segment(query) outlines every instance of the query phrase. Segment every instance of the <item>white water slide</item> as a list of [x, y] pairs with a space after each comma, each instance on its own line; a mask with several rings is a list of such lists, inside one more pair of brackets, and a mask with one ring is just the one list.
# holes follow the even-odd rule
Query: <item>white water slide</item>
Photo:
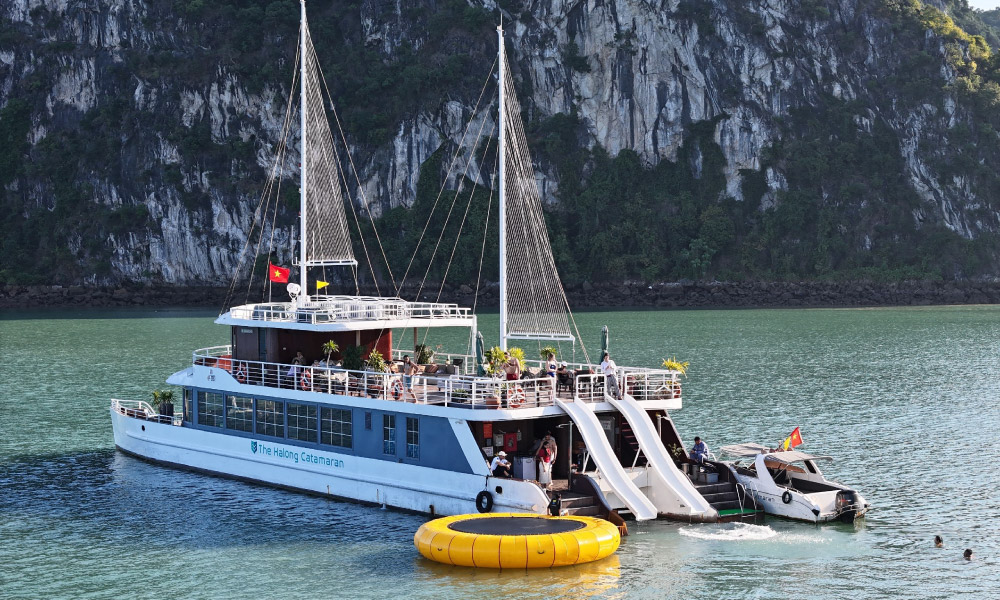
[[660, 513], [685, 517], [698, 517], [702, 519], [713, 520], [717, 517], [717, 512], [694, 487], [689, 478], [680, 471], [664, 447], [651, 418], [632, 396], [625, 393], [620, 401], [607, 394], [605, 398], [623, 414], [633, 430], [640, 448], [645, 456], [650, 470], [648, 481], [649, 498]]
[[590, 406], [581, 401], [571, 401], [567, 402], [557, 399], [556, 402], [572, 419], [587, 446], [591, 458], [597, 466], [603, 479], [608, 483], [613, 491], [630, 510], [638, 521], [655, 519], [658, 513], [657, 508], [635, 484], [622, 467], [609, 442], [599, 421]]

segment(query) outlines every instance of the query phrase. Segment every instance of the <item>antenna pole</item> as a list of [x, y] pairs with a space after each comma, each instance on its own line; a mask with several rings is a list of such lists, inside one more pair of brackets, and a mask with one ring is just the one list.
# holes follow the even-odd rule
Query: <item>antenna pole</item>
[[506, 262], [506, 216], [505, 183], [505, 92], [506, 64], [503, 27], [501, 23], [497, 28], [499, 43], [498, 63], [499, 67], [499, 83], [498, 87], [499, 97], [499, 139], [498, 143], [499, 153], [499, 264], [500, 311], [499, 320], [500, 346], [503, 350], [507, 349], [506, 321], [507, 313]]
[[306, 250], [307, 246], [307, 159], [306, 146], [307, 126], [306, 111], [307, 107], [306, 94], [306, 63], [307, 59], [306, 50], [307, 46], [306, 39], [308, 28], [306, 16], [306, 5], [305, 0], [300, 0], [300, 121], [301, 125], [300, 140], [301, 169], [300, 178], [300, 223], [301, 227], [300, 240], [301, 245], [300, 256], [300, 267], [301, 297], [304, 302], [309, 301], [309, 292], [307, 282]]

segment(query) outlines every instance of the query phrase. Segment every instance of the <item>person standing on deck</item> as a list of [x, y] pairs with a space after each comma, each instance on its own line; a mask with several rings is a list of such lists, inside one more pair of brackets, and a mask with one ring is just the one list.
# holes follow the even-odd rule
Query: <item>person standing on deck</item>
[[547, 445], [543, 444], [539, 449], [537, 455], [539, 470], [539, 483], [544, 490], [549, 490], [552, 480], [551, 472], [554, 459]]
[[546, 367], [546, 376], [550, 379], [551, 393], [551, 399], [554, 404], [556, 395], [556, 381], [558, 365], [555, 359], [555, 354], [550, 352], [547, 354]]
[[521, 369], [519, 361], [514, 357], [512, 357], [508, 352], [504, 352], [506, 360], [504, 364], [504, 371], [506, 375], [506, 380], [511, 381], [516, 381], [520, 379], [521, 373]]
[[616, 400], [621, 398], [617, 380], [617, 364], [612, 360], [606, 351], [603, 355], [602, 361], [600, 367], [606, 378], [606, 389]]
[[416, 397], [413, 391], [413, 378], [419, 369], [415, 363], [413, 363], [408, 355], [404, 355], [402, 367], [404, 391], [404, 397], [407, 393], [416, 402]]
[[551, 456], [551, 460], [552, 464], [555, 464], [556, 459], [558, 452], [557, 442], [553, 436], [551, 431], [547, 431], [545, 436], [542, 441], [542, 446], [547, 448]]

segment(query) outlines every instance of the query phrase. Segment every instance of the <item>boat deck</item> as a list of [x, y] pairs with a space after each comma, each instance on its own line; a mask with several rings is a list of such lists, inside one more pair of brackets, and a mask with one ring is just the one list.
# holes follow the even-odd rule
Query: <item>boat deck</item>
[[[349, 370], [336, 366], [286, 364], [232, 359], [231, 345], [195, 350], [193, 360], [194, 366], [212, 368], [216, 377], [230, 377], [240, 384], [276, 389], [296, 390], [326, 394], [477, 409], [515, 409], [553, 406], [557, 399], [603, 402], [608, 383], [607, 377], [591, 366], [583, 364], [570, 365], [566, 373], [554, 378], [549, 377], [539, 368], [526, 367], [524, 376], [518, 380], [506, 380], [491, 376], [480, 376], [466, 372], [476, 363], [474, 357], [462, 357], [450, 365], [432, 365], [419, 366], [425, 371], [408, 377], [402, 373]], [[627, 367], [618, 369], [617, 380], [620, 389], [638, 400], [681, 400], [681, 391], [678, 371]], [[391, 367], [397, 371], [400, 365], [394, 362]]]

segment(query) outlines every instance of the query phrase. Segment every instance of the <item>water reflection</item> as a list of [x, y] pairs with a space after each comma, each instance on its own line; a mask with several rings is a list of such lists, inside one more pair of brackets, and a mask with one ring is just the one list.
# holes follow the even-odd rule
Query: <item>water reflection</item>
[[590, 563], [547, 569], [483, 569], [440, 564], [420, 557], [416, 563], [415, 576], [427, 581], [435, 581], [456, 592], [458, 597], [468, 597], [480, 595], [484, 589], [489, 589], [500, 595], [528, 598], [587, 597], [607, 596], [611, 592], [619, 589], [621, 574], [620, 558], [616, 555], [612, 555], [604, 559]]

